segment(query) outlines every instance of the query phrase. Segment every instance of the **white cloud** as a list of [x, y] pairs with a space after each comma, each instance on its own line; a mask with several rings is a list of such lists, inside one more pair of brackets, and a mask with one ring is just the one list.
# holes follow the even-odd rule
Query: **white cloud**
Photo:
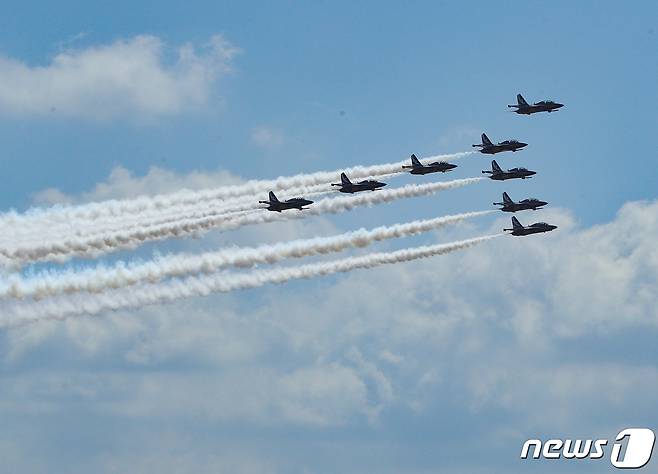
[[279, 147], [283, 144], [285, 140], [282, 132], [273, 128], [264, 126], [260, 126], [253, 129], [251, 133], [251, 139], [253, 143], [262, 148], [266, 148], [270, 149]]
[[0, 56], [0, 113], [15, 115], [45, 115], [53, 113], [64, 117], [109, 118], [121, 116], [152, 117], [175, 114], [207, 104], [217, 79], [230, 70], [232, 59], [239, 50], [219, 35], [213, 36], [207, 44], [197, 47], [188, 43], [177, 48], [171, 61], [167, 60], [170, 52], [161, 39], [154, 36], [142, 35], [126, 40], [119, 40], [107, 45], [67, 50], [56, 55], [48, 65], [32, 66], [16, 59]]
[[[201, 426], [202, 439], [215, 440], [215, 426], [239, 426], [247, 448], [229, 459], [209, 457], [214, 448], [192, 447], [202, 464], [239, 466], [272, 462], [272, 451], [264, 452], [257, 440], [271, 446], [280, 431], [294, 432], [295, 448], [284, 452], [285, 466], [274, 471], [302, 471], [305, 465], [301, 450], [316, 456], [328, 446], [348, 438], [353, 455], [364, 450], [385, 453], [391, 444], [377, 445], [379, 430], [420, 429], [420, 435], [436, 446], [469, 445], [462, 436], [452, 440], [442, 427], [467, 426], [483, 446], [518, 447], [523, 436], [565, 435], [611, 436], [619, 424], [653, 423], [657, 401], [658, 367], [636, 335], [658, 336], [658, 246], [658, 202], [628, 202], [610, 222], [582, 229], [572, 214], [562, 208], [521, 215], [523, 223], [541, 219], [561, 226], [551, 234], [523, 238], [505, 237], [454, 255], [282, 286], [181, 301], [171, 305], [10, 330], [4, 341], [6, 366], [29, 366], [7, 376], [0, 392], [0, 413], [75, 415], [80, 410], [91, 414], [89, 424], [111, 418], [150, 427], [166, 422], [177, 436]], [[219, 181], [222, 173], [187, 177], [159, 169], [137, 179], [124, 170], [82, 197], [67, 197], [74, 201], [159, 192]], [[276, 228], [258, 226], [232, 237], [242, 243], [253, 236], [281, 239], [336, 231], [330, 221], [301, 221]], [[506, 215], [485, 229], [472, 224], [435, 233], [436, 240], [447, 241], [499, 229], [510, 224]], [[116, 465], [153, 466], [158, 454], [125, 449], [112, 458]], [[406, 472], [404, 461], [416, 453], [412, 440], [391, 471]], [[639, 348], [639, 354], [625, 358], [623, 348]], [[471, 473], [485, 461], [473, 457]], [[312, 443], [319, 438], [326, 440], [321, 449]], [[111, 365], [112, 371], [96, 370]]]
[[566, 361], [548, 366], [541, 364], [536, 366], [511, 357], [503, 364], [490, 361], [473, 366], [468, 376], [467, 384], [473, 395], [471, 399], [472, 407], [478, 412], [502, 408], [512, 413], [522, 414], [524, 421], [516, 426], [522, 430], [528, 426], [541, 426], [543, 430], [576, 434], [581, 431], [596, 430], [604, 436], [604, 430], [615, 430], [617, 423], [631, 423], [637, 418], [637, 413], [645, 413], [644, 423], [648, 423], [658, 388], [658, 367], [648, 365], [632, 366], [619, 363]]
[[[146, 436], [132, 442], [141, 449], [119, 455], [113, 452], [108, 452], [88, 466], [76, 466], [75, 470], [69, 472], [80, 473], [93, 472], [113, 474], [127, 473], [136, 474], [168, 473], [175, 474], [193, 473], [198, 474], [271, 474], [282, 472], [281, 467], [265, 453], [261, 453], [260, 457], [253, 456], [237, 442], [217, 444], [206, 443], [184, 436], [180, 436], [169, 430], [154, 437]], [[204, 454], [199, 453], [200, 444], [204, 445]], [[41, 472], [48, 471], [42, 468]]]
[[152, 167], [145, 176], [136, 176], [129, 170], [118, 165], [112, 171], [106, 181], [97, 183], [92, 190], [75, 196], [67, 194], [56, 188], [49, 188], [32, 195], [32, 201], [35, 205], [46, 206], [57, 204], [84, 203], [115, 199], [122, 199], [133, 198], [145, 195], [165, 194], [184, 189], [202, 189], [234, 184], [239, 184], [242, 180], [228, 172], [222, 170], [214, 172], [193, 172], [183, 175], [157, 167]]
[[173, 416], [180, 418], [247, 423], [254, 425], [267, 425], [283, 423], [314, 427], [336, 426], [345, 424], [356, 416], [368, 416], [370, 409], [366, 386], [355, 369], [336, 363], [297, 368], [290, 371], [263, 367], [245, 367], [224, 370], [220, 375], [214, 368], [210, 371], [197, 368], [182, 373], [174, 371], [106, 373], [91, 371], [61, 371], [57, 373], [43, 374], [37, 377], [19, 375], [7, 377], [0, 410], [10, 410], [14, 413], [41, 415], [56, 413], [64, 400], [74, 399], [99, 415], [108, 415], [140, 419]]

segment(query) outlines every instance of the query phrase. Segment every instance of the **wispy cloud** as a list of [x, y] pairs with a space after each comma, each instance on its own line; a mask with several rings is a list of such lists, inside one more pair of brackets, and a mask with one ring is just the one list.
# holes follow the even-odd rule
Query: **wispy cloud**
[[167, 47], [162, 40], [154, 36], [143, 35], [125, 40], [118, 40], [111, 44], [78, 49], [70, 49], [55, 55], [49, 65], [31, 66], [20, 60], [0, 55], [0, 113], [12, 115], [41, 115], [56, 114], [61, 116], [103, 119], [125, 116], [152, 117], [176, 114], [186, 110], [198, 108], [207, 103], [217, 80], [231, 69], [232, 60], [239, 50], [220, 35], [215, 35], [205, 44], [198, 46], [188, 43], [176, 48]]
[[222, 186], [240, 184], [243, 179], [223, 170], [219, 170], [212, 172], [204, 172], [194, 171], [187, 174], [180, 174], [167, 169], [153, 167], [143, 176], [135, 175], [132, 171], [118, 165], [112, 170], [107, 179], [95, 184], [93, 188], [86, 192], [76, 195], [69, 195], [56, 188], [49, 188], [35, 193], [32, 197], [32, 204], [39, 206], [50, 206], [60, 204], [78, 204], [119, 199], [132, 199], [144, 196], [172, 193], [184, 189], [191, 189], [200, 190]]
[[[277, 462], [257, 441], [271, 425], [294, 434], [313, 455], [315, 436], [325, 436], [333, 443], [348, 437], [352, 454], [369, 448], [388, 453], [390, 442], [372, 442], [372, 432], [383, 432], [398, 424], [401, 415], [434, 444], [453, 448], [474, 469], [455, 472], [486, 472], [487, 455], [503, 445], [515, 452], [525, 438], [554, 432], [578, 435], [583, 430], [609, 437], [634, 418], [653, 427], [658, 381], [655, 364], [646, 363], [644, 354], [652, 356], [657, 327], [656, 262], [655, 239], [658, 223], [658, 202], [627, 203], [612, 221], [588, 228], [579, 228], [572, 214], [560, 209], [545, 209], [540, 217], [561, 227], [545, 237], [501, 238], [490, 244], [436, 259], [347, 274], [338, 279], [255, 291], [240, 295], [211, 296], [168, 305], [58, 323], [35, 324], [6, 332], [6, 365], [15, 369], [5, 376], [7, 389], [0, 393], [2, 414], [48, 412], [46, 424], [72, 418], [82, 405], [88, 414], [81, 428], [88, 431], [111, 416], [130, 427], [170, 423], [172, 433], [198, 443], [231, 438], [236, 423], [243, 430], [236, 462]], [[48, 444], [40, 425], [26, 425], [30, 445]], [[483, 440], [479, 456], [470, 457], [472, 432]], [[415, 457], [424, 454], [415, 441], [399, 443]], [[474, 429], [463, 436], [437, 426], [466, 426]], [[138, 429], [127, 430], [131, 444], [150, 449], [136, 438]], [[117, 460], [137, 454], [135, 449], [116, 449]], [[280, 449], [294, 468], [305, 461], [288, 456], [285, 443]], [[42, 370], [18, 370], [37, 359]], [[491, 226], [497, 230], [509, 223], [507, 216]], [[110, 371], [89, 371], [97, 365], [117, 367]], [[408, 472], [403, 458], [398, 471]], [[193, 464], [187, 471], [205, 472]], [[523, 223], [536, 221], [526, 213]], [[214, 453], [215, 445], [199, 451]], [[453, 236], [472, 230], [456, 229]]]
[[251, 131], [251, 141], [256, 145], [262, 148], [272, 149], [281, 146], [285, 141], [284, 135], [281, 131], [265, 126], [258, 126]]

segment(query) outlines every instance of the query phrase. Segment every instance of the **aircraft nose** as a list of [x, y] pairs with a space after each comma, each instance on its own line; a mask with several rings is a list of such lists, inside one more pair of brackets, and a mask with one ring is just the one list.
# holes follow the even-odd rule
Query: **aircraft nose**
[[547, 202], [543, 201], [539, 201], [539, 205], [542, 206], [544, 206], [548, 204]]
[[529, 144], [522, 142], [519, 143], [520, 148], [526, 147]]
[[558, 103], [556, 105], [557, 108], [560, 108], [564, 106], [564, 104]]

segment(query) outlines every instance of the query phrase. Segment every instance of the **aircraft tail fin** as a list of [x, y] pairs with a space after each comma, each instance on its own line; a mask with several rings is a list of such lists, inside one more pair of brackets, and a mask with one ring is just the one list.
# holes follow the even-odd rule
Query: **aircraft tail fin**
[[512, 219], [512, 225], [514, 229], [516, 229], [523, 228], [522, 224], [519, 222], [517, 218], [513, 216]]
[[411, 157], [411, 162], [414, 168], [415, 167], [422, 167], [422, 165], [420, 161], [418, 159], [415, 154], [412, 154]]
[[273, 191], [270, 191], [269, 194], [269, 200], [272, 202], [279, 202], [278, 198], [276, 196]]
[[519, 106], [527, 106], [528, 104], [521, 94], [517, 94], [517, 102]]
[[492, 167], [492, 171], [497, 173], [502, 172], [502, 170], [496, 161], [497, 160], [492, 160], [492, 164], [491, 162]]
[[340, 178], [341, 176], [341, 183], [344, 185], [350, 185], [352, 184], [348, 177], [347, 177], [345, 173], [341, 173]]
[[481, 137], [482, 143], [483, 145], [487, 146], [492, 145], [492, 143], [485, 133], [482, 133]]
[[513, 201], [506, 192], [503, 192], [503, 203], [506, 204], [512, 204], [513, 202]]

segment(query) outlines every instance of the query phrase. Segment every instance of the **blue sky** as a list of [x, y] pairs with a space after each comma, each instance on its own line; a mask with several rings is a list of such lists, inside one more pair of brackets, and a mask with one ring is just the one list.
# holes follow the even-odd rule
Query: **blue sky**
[[[649, 2], [630, 9], [614, 3], [563, 3], [547, 6], [530, 2], [499, 5], [420, 3], [395, 9], [376, 4], [306, 5], [297, 3], [221, 5], [211, 2], [188, 7], [114, 4], [104, 7], [64, 2], [56, 7], [13, 5], [3, 20], [0, 47], [2, 53], [32, 65], [46, 65], [53, 54], [82, 32], [84, 36], [69, 46], [81, 48], [142, 34], [154, 34], [173, 46], [190, 41], [200, 44], [217, 31], [244, 51], [235, 61], [235, 72], [218, 86], [219, 99], [202, 114], [171, 117], [144, 125], [121, 121], [98, 123], [51, 119], [3, 119], [3, 167], [12, 174], [2, 205], [25, 207], [28, 194], [50, 186], [79, 192], [107, 176], [113, 166], [120, 164], [142, 175], [153, 164], [183, 171], [224, 168], [243, 176], [268, 176], [382, 161], [383, 157], [404, 157], [412, 152], [431, 154], [468, 149], [482, 130], [497, 138], [517, 137], [531, 142], [527, 152], [504, 160], [542, 167], [534, 189], [556, 203], [573, 209], [588, 223], [608, 219], [624, 200], [651, 197], [657, 178], [651, 169], [652, 105], [656, 100], [655, 34]], [[557, 121], [553, 116], [519, 117], [505, 112], [518, 90], [535, 101], [550, 96], [569, 104]], [[285, 147], [260, 151], [249, 141], [250, 130], [264, 124], [290, 136]], [[610, 167], [618, 162], [624, 164], [612, 174]]]
[[[535, 215], [560, 224], [560, 235], [520, 242], [507, 239], [458, 255], [394, 267], [199, 299], [83, 320], [4, 331], [0, 336], [3, 434], [0, 449], [16, 472], [493, 472], [554, 472], [555, 465], [517, 461], [522, 441], [530, 437], [609, 437], [631, 424], [658, 428], [655, 299], [658, 263], [652, 243], [658, 222], [656, 149], [657, 7], [654, 2], [413, 2], [389, 6], [380, 2], [5, 2], [0, 20], [0, 161], [5, 178], [0, 209], [19, 209], [63, 199], [85, 201], [306, 172], [470, 150], [482, 131], [497, 140], [516, 138], [530, 143], [524, 152], [499, 156], [502, 167], [526, 166], [539, 172], [530, 182], [484, 184], [340, 215], [159, 244], [120, 254], [123, 259], [180, 249], [195, 252], [223, 245], [283, 240], [486, 208], [506, 190], [516, 199], [533, 196], [550, 201], [550, 208]], [[112, 45], [144, 35], [160, 40], [163, 69], [176, 70], [176, 47], [190, 43], [203, 64], [210, 56], [208, 43], [215, 34], [238, 50], [214, 78], [201, 83], [202, 98], [185, 88], [182, 105], [161, 113], [132, 103], [107, 117], [93, 108], [37, 103], [42, 109], [11, 107], [3, 80], [8, 63], [46, 69], [56, 55]], [[380, 246], [386, 248], [461, 238], [499, 229], [504, 220], [497, 216], [430, 235]], [[531, 102], [551, 98], [567, 104], [561, 112], [524, 117], [507, 111], [519, 91]], [[475, 176], [489, 167], [489, 157], [464, 157], [453, 177]], [[601, 472], [608, 464], [562, 465], [560, 472]], [[393, 185], [435, 178], [396, 177]]]

